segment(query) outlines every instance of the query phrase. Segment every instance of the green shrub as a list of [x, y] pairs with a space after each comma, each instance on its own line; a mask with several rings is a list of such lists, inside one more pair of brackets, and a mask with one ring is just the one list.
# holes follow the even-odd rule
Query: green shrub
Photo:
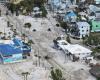
[[64, 29], [68, 28], [67, 27], [67, 23], [65, 22], [60, 22], [60, 26]]

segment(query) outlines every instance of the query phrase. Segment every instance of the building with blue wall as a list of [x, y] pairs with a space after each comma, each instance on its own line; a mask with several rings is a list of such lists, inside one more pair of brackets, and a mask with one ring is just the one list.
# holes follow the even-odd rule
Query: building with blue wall
[[0, 44], [0, 59], [1, 61], [0, 62], [4, 63], [8, 63], [17, 62], [22, 60], [26, 58], [27, 58], [28, 55], [30, 55], [31, 49], [31, 47], [27, 45], [21, 40], [17, 39], [13, 39], [12, 42], [13, 40], [13, 44], [8, 44], [10, 43], [6, 44]]

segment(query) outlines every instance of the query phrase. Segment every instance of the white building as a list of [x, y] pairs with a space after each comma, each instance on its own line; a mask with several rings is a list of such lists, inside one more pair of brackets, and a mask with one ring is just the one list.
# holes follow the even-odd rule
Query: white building
[[90, 58], [90, 56], [92, 52], [92, 51], [84, 47], [77, 44], [71, 45], [72, 44], [66, 46], [66, 50], [70, 53], [72, 54], [70, 55], [73, 55], [77, 57], [79, 57], [79, 59], [84, 60], [82, 59], [87, 59], [89, 56]]
[[79, 33], [78, 37], [81, 38], [87, 36], [89, 36], [90, 30], [90, 25], [86, 22], [78, 22], [77, 21], [76, 26], [78, 29], [78, 35]]
[[72, 60], [73, 58], [73, 54], [76, 58], [77, 56], [80, 60], [84, 60], [89, 59], [93, 60], [93, 57], [91, 55], [92, 51], [80, 45], [76, 44], [70, 44], [65, 40], [58, 40], [57, 43], [59, 49], [63, 50], [65, 54], [69, 54], [72, 55]]
[[96, 5], [97, 4], [100, 4], [100, 0], [95, 0]]

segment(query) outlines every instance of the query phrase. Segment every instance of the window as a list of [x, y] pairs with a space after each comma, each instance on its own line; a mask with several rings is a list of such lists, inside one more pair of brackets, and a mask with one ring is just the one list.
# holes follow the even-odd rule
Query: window
[[87, 31], [88, 33], [88, 30]]

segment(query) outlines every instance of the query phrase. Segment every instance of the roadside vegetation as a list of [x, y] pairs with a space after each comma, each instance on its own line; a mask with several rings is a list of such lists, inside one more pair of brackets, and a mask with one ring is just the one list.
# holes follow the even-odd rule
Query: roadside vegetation
[[62, 71], [59, 69], [52, 69], [51, 72], [51, 76], [53, 80], [66, 80], [63, 78]]
[[45, 17], [46, 17], [47, 12], [44, 6], [44, 3], [47, 1], [45, 0], [25, 0], [21, 1], [21, 2], [17, 4], [11, 3], [6, 4], [8, 8], [11, 12], [13, 15], [15, 12], [17, 17], [19, 14], [30, 15], [31, 15], [31, 11], [32, 12], [34, 7], [36, 7], [36, 6], [40, 8], [42, 12], [42, 16]]
[[93, 54], [94, 56], [94, 53], [100, 53], [100, 36], [99, 38], [100, 34], [98, 33], [91, 33], [89, 37], [84, 38], [84, 40], [83, 40], [85, 45], [90, 46], [92, 48]]

